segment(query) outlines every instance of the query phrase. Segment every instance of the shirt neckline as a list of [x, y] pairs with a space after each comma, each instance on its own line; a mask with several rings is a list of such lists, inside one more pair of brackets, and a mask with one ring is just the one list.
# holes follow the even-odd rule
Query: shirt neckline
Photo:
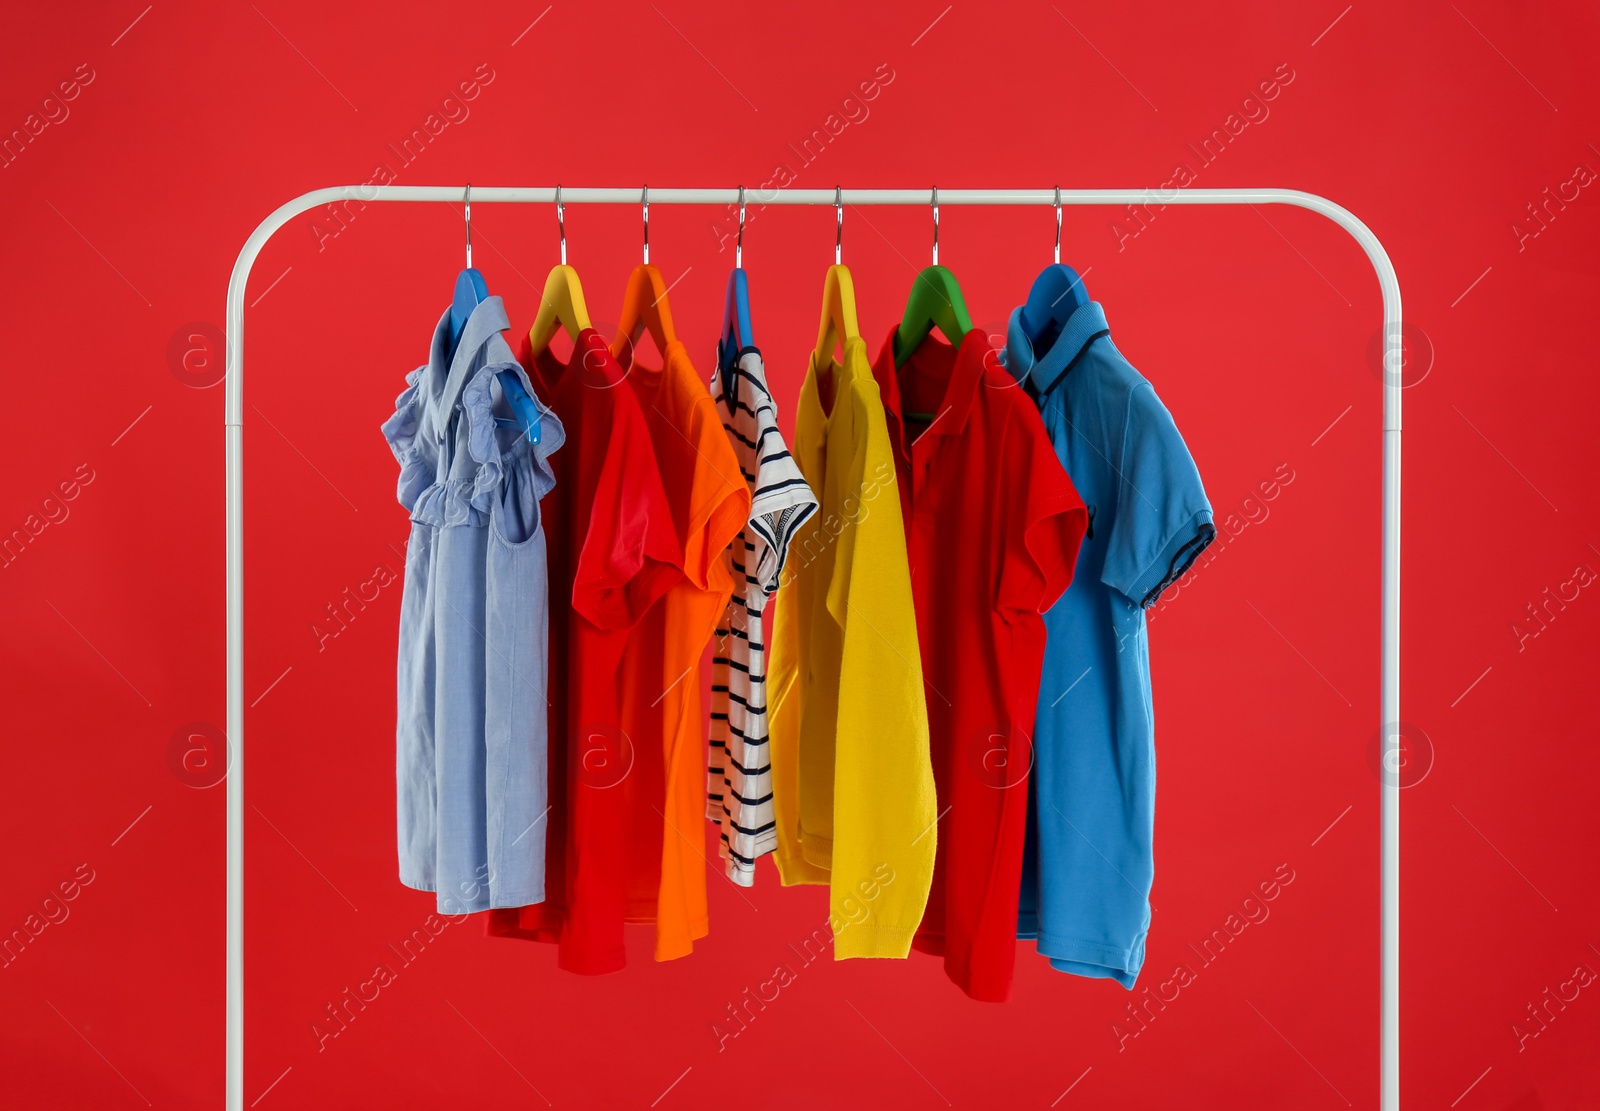
[[1110, 333], [1103, 308], [1099, 302], [1090, 301], [1076, 309], [1068, 319], [1054, 343], [1041, 357], [1036, 357], [1033, 344], [1022, 324], [1022, 307], [1014, 309], [1008, 322], [1006, 348], [1008, 369], [1020, 381], [1031, 378], [1034, 389], [1041, 394], [1049, 390], [1072, 366], [1093, 341]]
[[660, 352], [661, 364], [656, 366], [643, 362], [638, 358], [638, 341], [632, 342], [633, 356], [625, 366], [619, 354], [608, 345], [608, 352], [623, 377], [633, 377], [642, 382], [644, 388], [653, 393], [659, 389], [668, 372], [686, 355], [687, 349], [681, 340], [674, 338], [667, 343], [665, 350]]
[[[741, 346], [726, 369], [722, 364], [724, 346], [719, 339], [717, 350], [717, 365], [711, 377], [712, 384], [719, 387], [713, 391], [714, 401], [731, 417], [738, 409], [740, 399], [739, 376], [744, 375], [753, 377], [759, 371], [764, 379], [764, 367], [760, 350], [752, 345]], [[770, 401], [770, 393], [763, 384], [760, 388]]]
[[[835, 414], [839, 411], [841, 398], [856, 378], [860, 361], [865, 362], [865, 342], [860, 336], [853, 336], [844, 341], [840, 361], [835, 361], [831, 353], [827, 354], [825, 364], [819, 364], [819, 351], [812, 351], [805, 381], [802, 386], [800, 407], [813, 409], [824, 428], [830, 425]], [[825, 374], [830, 379], [831, 405], [823, 407], [821, 397], [821, 383]]]
[[451, 413], [465, 386], [469, 371], [478, 354], [491, 339], [509, 327], [502, 299], [497, 295], [490, 295], [476, 305], [464, 324], [453, 353], [449, 351], [449, 326], [451, 309], [444, 311], [436, 328], [426, 380], [424, 412], [436, 435], [442, 438]]
[[986, 336], [979, 328], [968, 329], [958, 345], [950, 345], [931, 336], [924, 339], [907, 362], [915, 361], [924, 344], [933, 343], [947, 349], [954, 348], [949, 378], [934, 417], [914, 440], [907, 441], [899, 380], [894, 358], [895, 329], [891, 329], [885, 340], [874, 368], [896, 452], [907, 459], [919, 449], [930, 450], [937, 441], [929, 438], [957, 435], [964, 430], [983, 374], [985, 357], [991, 349]]
[[524, 339], [521, 362], [530, 375], [536, 375], [541, 386], [552, 395], [566, 388], [569, 381], [594, 388], [609, 388], [621, 383], [622, 375], [605, 341], [593, 327], [581, 329], [575, 340], [572, 353], [565, 362], [557, 358], [548, 345], [530, 359], [531, 335]]

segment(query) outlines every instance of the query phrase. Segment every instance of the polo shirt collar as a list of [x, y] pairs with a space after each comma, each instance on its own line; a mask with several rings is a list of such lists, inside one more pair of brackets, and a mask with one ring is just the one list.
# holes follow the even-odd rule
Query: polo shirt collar
[[[974, 403], [987, 359], [994, 356], [985, 331], [976, 327], [969, 330], [957, 347], [944, 397], [940, 402], [940, 411], [917, 439], [930, 435], [956, 435], [963, 431]], [[897, 441], [909, 449], [905, 436], [898, 373], [894, 360], [895, 328], [891, 329], [881, 349], [874, 370], [887, 415], [894, 426]]]
[[1071, 366], [1093, 341], [1110, 333], [1101, 303], [1091, 301], [1077, 308], [1069, 318], [1053, 345], [1040, 357], [1036, 359], [1033, 342], [1022, 327], [1020, 307], [1012, 311], [1007, 328], [1006, 367], [1019, 382], [1031, 379], [1031, 386], [1039, 395], [1047, 392]]

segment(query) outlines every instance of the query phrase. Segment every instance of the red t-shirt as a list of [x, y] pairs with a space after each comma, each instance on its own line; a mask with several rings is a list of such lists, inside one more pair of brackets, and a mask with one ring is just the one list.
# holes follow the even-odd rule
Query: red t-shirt
[[1031, 739], [1046, 637], [1042, 615], [1068, 587], [1087, 523], [1087, 512], [1055, 453], [1035, 405], [1003, 367], [984, 333], [974, 328], [954, 347], [931, 336], [896, 371], [892, 330], [874, 364], [897, 466], [918, 630], [940, 820], [933, 886], [913, 947], [943, 956], [948, 976], [975, 1000], [1003, 1001], [1009, 996], [1014, 964], [1020, 879], [1032, 755]]
[[638, 811], [656, 816], [631, 770], [636, 757], [657, 760], [656, 747], [639, 754], [622, 727], [618, 670], [634, 626], [681, 576], [682, 554], [641, 406], [598, 332], [587, 328], [578, 336], [571, 361], [563, 365], [547, 350], [531, 361], [524, 342], [522, 357], [539, 394], [558, 415], [568, 435], [563, 450], [551, 457], [557, 483], [541, 504], [548, 547], [550, 608], [549, 649], [549, 801], [545, 903], [489, 912], [488, 934], [559, 943], [559, 966], [578, 973], [599, 974], [623, 968], [627, 881], [637, 849], [628, 833]]

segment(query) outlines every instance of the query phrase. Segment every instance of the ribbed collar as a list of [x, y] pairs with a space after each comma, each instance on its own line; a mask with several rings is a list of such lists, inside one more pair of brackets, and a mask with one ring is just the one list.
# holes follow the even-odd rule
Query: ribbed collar
[[1031, 387], [1039, 396], [1048, 391], [1094, 340], [1110, 334], [1101, 303], [1091, 301], [1077, 308], [1068, 319], [1057, 339], [1041, 358], [1036, 359], [1033, 342], [1022, 328], [1020, 307], [1012, 311], [1007, 328], [1006, 367], [1019, 382], [1031, 379]]

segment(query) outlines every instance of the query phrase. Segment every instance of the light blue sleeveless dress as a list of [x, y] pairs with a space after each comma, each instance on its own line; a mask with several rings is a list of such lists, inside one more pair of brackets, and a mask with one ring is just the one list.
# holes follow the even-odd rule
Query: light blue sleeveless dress
[[535, 444], [511, 422], [498, 374], [510, 370], [538, 402], [531, 383], [500, 333], [509, 325], [500, 297], [489, 297], [475, 308], [450, 355], [448, 310], [436, 325], [429, 362], [412, 373], [382, 431], [400, 465], [398, 500], [412, 515], [401, 607], [397, 672], [396, 767], [399, 867], [402, 884], [436, 894], [438, 912], [456, 914], [539, 903], [544, 897], [548, 759], [547, 711], [548, 575], [539, 501], [555, 484], [547, 457], [565, 441], [560, 420], [541, 402], [541, 441]]

